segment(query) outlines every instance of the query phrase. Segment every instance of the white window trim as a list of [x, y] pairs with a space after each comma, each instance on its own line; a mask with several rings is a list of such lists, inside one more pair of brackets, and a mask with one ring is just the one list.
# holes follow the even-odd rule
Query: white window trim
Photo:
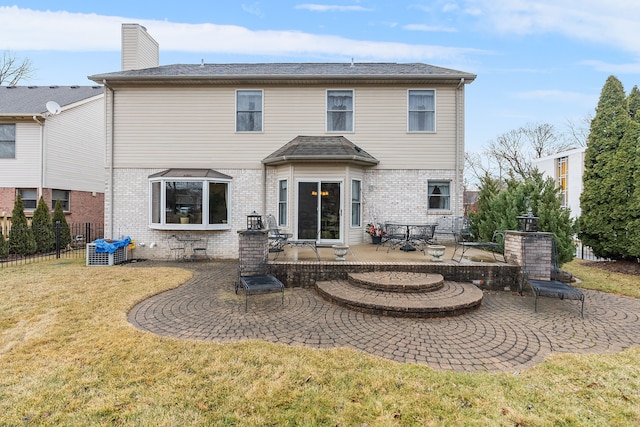
[[[363, 224], [362, 218], [362, 201], [363, 197], [362, 184], [362, 179], [351, 179], [350, 199], [351, 199], [350, 213], [351, 213], [349, 221], [350, 225], [350, 228], [362, 228]], [[360, 183], [359, 188], [358, 202], [359, 210], [359, 216], [360, 223], [356, 225], [352, 223], [353, 215], [353, 203], [354, 205], [353, 196], [353, 182], [356, 181]]]
[[[356, 120], [356, 93], [355, 89], [341, 88], [329, 88], [331, 89], [326, 89], [324, 103], [325, 107], [324, 111], [325, 127], [325, 132], [332, 134], [352, 134], [356, 132], [355, 124]], [[351, 126], [352, 130], [329, 130], [328, 127], [328, 91], [352, 91], [352, 121]]]
[[[428, 211], [442, 213], [451, 212], [452, 202], [452, 181], [444, 179], [431, 179], [433, 180], [428, 180], [427, 185], [427, 203], [426, 203]], [[432, 183], [447, 183], [449, 191], [448, 198], [449, 196], [449, 208], [430, 208], [429, 203], [430, 194], [429, 192], [429, 188]]]
[[[235, 105], [234, 118], [234, 127], [235, 133], [247, 134], [248, 133], [259, 134], [264, 132], [265, 123], [264, 120], [264, 89], [246, 88], [235, 89], [234, 100]], [[261, 111], [260, 109], [261, 117], [261, 130], [257, 131], [244, 131], [238, 130], [237, 115], [238, 117], [238, 92], [245, 92], [247, 91], [257, 91], [261, 92]]]
[[56, 198], [54, 195], [54, 191], [59, 191], [64, 192], [68, 195], [66, 200], [67, 204], [67, 209], [62, 208], [64, 212], [70, 212], [71, 210], [71, 192], [70, 190], [52, 189], [52, 194], [51, 192], [52, 198], [52, 206], [53, 204], [52, 210], [55, 209]]
[[160, 207], [163, 213], [166, 205], [166, 189], [165, 182], [172, 182], [176, 181], [187, 182], [203, 182], [203, 189], [202, 218], [209, 218], [209, 187], [207, 184], [211, 182], [227, 184], [227, 218], [232, 218], [232, 188], [231, 184], [232, 180], [219, 178], [213, 179], [199, 177], [197, 178], [171, 177], [162, 177], [158, 178], [149, 179], [149, 190], [148, 197], [149, 201], [148, 222], [149, 227], [153, 229], [174, 230], [231, 230], [231, 225], [228, 220], [227, 224], [184, 224], [166, 223], [166, 214], [161, 213], [161, 219], [160, 223], [152, 223], [153, 213], [153, 193], [152, 186], [154, 182], [161, 182]]
[[[289, 184], [289, 180], [285, 178], [285, 179], [278, 179], [278, 185], [277, 189], [278, 193], [278, 199], [277, 218], [278, 226], [287, 227], [289, 222], [289, 190], [290, 192]], [[285, 195], [286, 199], [282, 200], [280, 197], [281, 196], [280, 191], [280, 185], [283, 181], [287, 183], [286, 191]], [[285, 208], [285, 221], [281, 223], [280, 209], [283, 204]]]
[[[437, 133], [437, 90], [434, 88], [411, 88], [407, 89], [406, 96], [406, 125], [407, 133], [414, 134], [433, 134]], [[410, 97], [410, 91], [433, 91], [434, 103], [434, 111], [433, 109], [434, 117], [434, 129], [431, 131], [413, 131], [409, 129], [409, 117], [410, 109], [409, 111]]]

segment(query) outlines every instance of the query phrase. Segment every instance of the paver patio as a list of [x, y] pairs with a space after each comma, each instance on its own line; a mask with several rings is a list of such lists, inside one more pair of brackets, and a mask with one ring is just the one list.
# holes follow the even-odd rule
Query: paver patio
[[225, 343], [253, 339], [318, 348], [348, 347], [399, 362], [424, 364], [436, 369], [475, 372], [518, 371], [532, 366], [542, 361], [553, 352], [592, 353], [609, 353], [640, 344], [640, 299], [586, 290], [584, 319], [580, 318], [578, 306], [574, 302], [545, 298], [539, 301], [538, 314], [533, 311], [533, 297], [509, 292], [486, 292], [481, 306], [478, 310], [460, 316], [430, 319], [393, 318], [361, 313], [334, 305], [321, 298], [313, 288], [286, 288], [284, 307], [278, 294], [250, 297], [247, 313], [243, 293], [235, 294], [233, 284], [237, 277], [237, 263], [229, 261], [178, 264], [195, 272], [193, 278], [182, 286], [151, 297], [134, 307], [129, 314], [129, 320], [135, 327], [163, 336]]

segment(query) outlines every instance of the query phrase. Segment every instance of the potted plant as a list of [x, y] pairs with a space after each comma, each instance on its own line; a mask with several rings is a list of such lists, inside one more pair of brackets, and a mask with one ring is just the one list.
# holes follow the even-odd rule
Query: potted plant
[[190, 215], [187, 213], [180, 213], [179, 215], [181, 224], [189, 224], [190, 222]]
[[376, 224], [368, 223], [365, 232], [371, 236], [372, 242], [374, 244], [380, 244], [383, 236], [386, 234], [381, 228], [381, 227]]

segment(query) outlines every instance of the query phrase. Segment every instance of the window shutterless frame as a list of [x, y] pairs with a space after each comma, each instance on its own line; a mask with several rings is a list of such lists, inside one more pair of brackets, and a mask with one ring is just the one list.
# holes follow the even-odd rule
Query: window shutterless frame
[[328, 89], [326, 92], [326, 132], [331, 133], [350, 133], [354, 132], [355, 113], [355, 91], [352, 89]]
[[407, 92], [407, 132], [412, 133], [436, 133], [436, 93], [435, 89], [409, 89]]
[[264, 97], [263, 89], [238, 89], [236, 92], [236, 105], [235, 128], [236, 132], [263, 132], [263, 119]]
[[362, 185], [361, 180], [357, 179], [353, 179], [351, 182], [351, 227], [362, 227]]
[[428, 181], [428, 210], [450, 210], [450, 181]]

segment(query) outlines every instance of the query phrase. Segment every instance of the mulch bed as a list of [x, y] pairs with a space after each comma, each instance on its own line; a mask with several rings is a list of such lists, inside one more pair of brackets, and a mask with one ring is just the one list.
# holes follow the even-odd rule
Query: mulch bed
[[623, 274], [634, 275], [640, 275], [640, 262], [633, 260], [618, 260], [614, 261], [581, 261], [580, 264], [586, 266], [600, 269]]

